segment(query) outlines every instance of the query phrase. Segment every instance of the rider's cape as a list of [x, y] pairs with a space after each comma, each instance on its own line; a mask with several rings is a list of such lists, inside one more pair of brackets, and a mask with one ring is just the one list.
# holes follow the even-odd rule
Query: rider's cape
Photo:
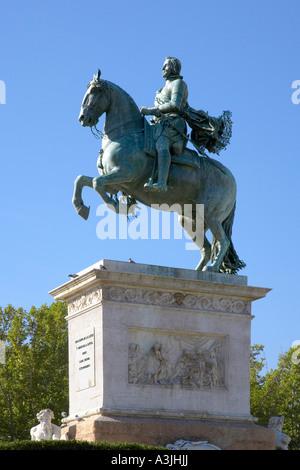
[[230, 140], [232, 127], [231, 112], [229, 111], [224, 111], [222, 115], [217, 118], [209, 116], [208, 113], [201, 110], [196, 110], [187, 105], [180, 113], [184, 118], [191, 129], [191, 140], [196, 147], [202, 149], [202, 150], [207, 149], [209, 152], [219, 154], [219, 152], [227, 146]]

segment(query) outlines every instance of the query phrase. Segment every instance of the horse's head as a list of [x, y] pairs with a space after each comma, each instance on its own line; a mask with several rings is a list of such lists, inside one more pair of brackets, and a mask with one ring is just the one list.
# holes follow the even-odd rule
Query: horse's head
[[100, 116], [109, 109], [109, 98], [107, 93], [107, 89], [106, 82], [100, 79], [100, 71], [99, 69], [97, 75], [94, 75], [93, 80], [89, 82], [87, 91], [85, 94], [81, 107], [80, 113], [78, 118], [82, 126], [87, 126], [92, 127], [96, 125]]

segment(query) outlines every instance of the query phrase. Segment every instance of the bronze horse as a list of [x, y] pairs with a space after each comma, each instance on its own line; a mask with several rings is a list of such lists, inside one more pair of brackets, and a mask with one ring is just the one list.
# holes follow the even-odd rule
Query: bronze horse
[[[78, 176], [74, 184], [73, 204], [78, 214], [86, 220], [89, 214], [89, 209], [82, 201], [82, 188], [86, 186], [94, 188], [106, 204], [118, 213], [120, 212], [120, 202], [116, 196], [120, 192], [147, 206], [158, 205], [164, 210], [170, 210], [174, 207], [181, 225], [201, 252], [201, 260], [195, 269], [234, 274], [246, 265], [238, 258], [232, 243], [231, 235], [236, 203], [236, 182], [230, 171], [218, 161], [198, 155], [199, 168], [186, 165], [171, 164], [168, 182], [169, 190], [164, 193], [145, 192], [144, 185], [153, 174], [154, 161], [144, 149], [145, 120], [133, 99], [118, 86], [100, 78], [100, 71], [89, 84], [82, 103], [79, 118], [81, 125], [95, 128], [101, 114], [106, 113], [100, 163], [97, 168], [101, 176], [94, 177]], [[199, 205], [204, 205], [204, 235], [197, 237], [196, 217]], [[187, 203], [192, 210], [187, 217], [183, 209]], [[210, 244], [205, 234], [208, 229], [212, 234], [212, 243]], [[210, 260], [212, 265], [206, 266]]]

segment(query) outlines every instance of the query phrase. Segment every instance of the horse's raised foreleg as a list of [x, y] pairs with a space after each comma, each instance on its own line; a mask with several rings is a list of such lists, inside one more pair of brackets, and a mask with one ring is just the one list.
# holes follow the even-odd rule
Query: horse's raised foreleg
[[89, 215], [89, 207], [85, 206], [82, 199], [82, 190], [84, 186], [93, 187], [93, 179], [94, 178], [85, 176], [80, 175], [76, 179], [74, 183], [74, 192], [72, 201], [75, 208], [75, 209], [80, 216], [86, 220], [88, 220], [87, 219]]
[[105, 175], [102, 175], [93, 179], [92, 185], [95, 190], [101, 197], [106, 205], [117, 213], [124, 212], [121, 208], [122, 203], [108, 196], [107, 192], [107, 188], [115, 187], [115, 191], [118, 192], [119, 190], [119, 184], [130, 181], [131, 179], [128, 174], [124, 174], [124, 168], [123, 171], [117, 169]]

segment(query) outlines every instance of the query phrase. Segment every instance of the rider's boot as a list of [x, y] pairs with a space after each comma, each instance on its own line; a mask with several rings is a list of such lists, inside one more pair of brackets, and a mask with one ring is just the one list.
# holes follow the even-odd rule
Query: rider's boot
[[153, 191], [157, 191], [166, 192], [168, 189], [167, 182], [171, 160], [171, 157], [170, 153], [168, 149], [163, 149], [165, 150], [160, 151], [158, 155], [158, 178], [157, 182], [153, 184], [150, 182], [146, 183], [145, 188], [145, 189]]

